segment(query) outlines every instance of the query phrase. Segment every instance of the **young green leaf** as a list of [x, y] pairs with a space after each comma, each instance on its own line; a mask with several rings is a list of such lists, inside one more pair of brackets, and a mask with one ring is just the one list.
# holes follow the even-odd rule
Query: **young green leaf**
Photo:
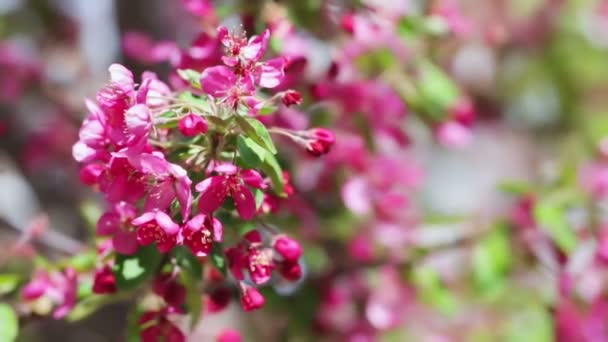
[[201, 73], [197, 71], [190, 69], [178, 69], [177, 72], [180, 77], [186, 81], [190, 83], [190, 85], [196, 89], [202, 89], [200, 81], [201, 75]]
[[248, 168], [259, 168], [268, 153], [266, 150], [250, 138], [242, 136], [238, 136], [237, 141], [237, 147], [240, 156], [245, 163]]
[[237, 123], [247, 136], [273, 154], [278, 153], [267, 130], [265, 126], [260, 122], [256, 119], [252, 118], [247, 118], [243, 116], [236, 116]]
[[18, 319], [17, 315], [11, 306], [7, 304], [0, 303], [0, 341], [4, 341], [9, 342], [13, 341], [17, 338], [18, 334], [19, 325], [18, 324]]
[[153, 275], [157, 268], [161, 260], [162, 256], [153, 244], [149, 246], [140, 247], [135, 255], [125, 255], [119, 254], [116, 259], [113, 271], [118, 287], [123, 290], [127, 290], [132, 289], [143, 283], [147, 279]]
[[563, 208], [552, 203], [540, 202], [534, 207], [534, 218], [539, 223], [540, 227], [548, 233], [562, 251], [567, 253], [573, 251], [577, 243], [577, 238], [575, 233], [568, 224], [565, 218], [565, 213]]
[[262, 169], [265, 174], [270, 177], [272, 183], [273, 189], [276, 194], [280, 196], [285, 196], [284, 187], [285, 185], [282, 170], [276, 158], [271, 154], [267, 152], [262, 165]]
[[19, 284], [21, 280], [21, 278], [19, 274], [11, 274], [8, 273], [4, 274], [0, 274], [0, 295], [2, 295], [10, 293], [16, 289], [16, 288]]
[[214, 243], [213, 246], [210, 257], [213, 263], [218, 270], [225, 276], [226, 276], [227, 272], [227, 267], [226, 263], [222, 246], [218, 243]]

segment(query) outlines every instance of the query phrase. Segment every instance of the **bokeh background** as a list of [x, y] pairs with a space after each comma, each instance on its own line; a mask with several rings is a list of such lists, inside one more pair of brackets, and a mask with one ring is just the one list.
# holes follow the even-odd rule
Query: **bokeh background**
[[[212, 341], [225, 326], [240, 329], [247, 341], [608, 341], [608, 319], [605, 196], [608, 189], [608, 93], [608, 0], [429, 0], [355, 1], [339, 0], [243, 1], [215, 1], [215, 20], [236, 28], [240, 25], [258, 30], [277, 18], [289, 18], [298, 34], [283, 41], [283, 53], [306, 58], [298, 85], [308, 101], [301, 114], [281, 114], [283, 120], [320, 122], [338, 130], [338, 146], [328, 157], [335, 167], [325, 169], [321, 160], [286, 158], [302, 196], [289, 207], [298, 215], [282, 222], [304, 241], [307, 276], [297, 289], [283, 288], [279, 283], [267, 292], [268, 306], [259, 313], [243, 314], [236, 303], [221, 313], [205, 315], [190, 337], [192, 341]], [[38, 254], [55, 261], [91, 246], [92, 228], [103, 207], [98, 195], [80, 185], [77, 166], [70, 153], [85, 111], [83, 98], [92, 98], [108, 79], [107, 66], [120, 61], [137, 73], [150, 68], [166, 78], [171, 74], [171, 63], [141, 60], [134, 49], [125, 51], [124, 34], [143, 31], [151, 41], [173, 41], [185, 48], [202, 31], [213, 31], [214, 20], [188, 12], [178, 0], [0, 0], [0, 269], [28, 275]], [[130, 304], [127, 300], [107, 306], [80, 322], [59, 322], [38, 318], [21, 321], [20, 341], [123, 341]], [[350, 57], [357, 70], [357, 90], [347, 93], [362, 102], [351, 106], [345, 104], [344, 88], [328, 88], [329, 95], [319, 96], [332, 68]], [[391, 191], [406, 198], [398, 219], [386, 220], [377, 211], [383, 208], [379, 179], [393, 183]], [[386, 31], [361, 33], [350, 15], [368, 12], [393, 22]], [[360, 138], [375, 141], [378, 159], [366, 159], [367, 167], [341, 166], [345, 159], [355, 159]], [[450, 130], [443, 126], [464, 102], [474, 114], [467, 123]], [[0, 288], [0, 298], [9, 300], [10, 294]]]

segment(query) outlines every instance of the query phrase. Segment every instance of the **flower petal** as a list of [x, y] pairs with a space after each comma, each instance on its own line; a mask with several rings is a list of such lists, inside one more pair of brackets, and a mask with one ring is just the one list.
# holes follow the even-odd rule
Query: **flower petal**
[[242, 219], [249, 220], [255, 215], [256, 209], [256, 204], [254, 196], [250, 190], [244, 185], [242, 184], [237, 186], [237, 188], [231, 194], [237, 210]]
[[228, 189], [225, 176], [215, 176], [206, 179], [200, 183], [196, 185], [196, 190], [201, 193], [199, 200], [198, 207], [201, 213], [206, 214], [211, 214], [218, 208], [221, 206], [228, 194]]
[[237, 81], [237, 77], [231, 69], [225, 66], [214, 66], [216, 67], [211, 67], [204, 70], [201, 77], [201, 86], [206, 93], [216, 98], [224, 97], [230, 88], [234, 87]]

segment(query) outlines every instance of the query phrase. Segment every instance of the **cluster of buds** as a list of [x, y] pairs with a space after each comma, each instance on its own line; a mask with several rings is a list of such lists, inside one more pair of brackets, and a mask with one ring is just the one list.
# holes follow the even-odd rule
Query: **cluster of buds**
[[[256, 117], [269, 114], [265, 108], [271, 105], [300, 105], [303, 97], [295, 90], [285, 90], [268, 97], [258, 92], [260, 88], [272, 89], [280, 85], [284, 76], [285, 57], [263, 60], [268, 44], [270, 34], [268, 30], [250, 39], [221, 27], [215, 38], [225, 50], [221, 65], [208, 67], [203, 70], [176, 70], [189, 87], [176, 91], [151, 72], [144, 72], [138, 87], [131, 71], [118, 63], [110, 67], [110, 82], [97, 93], [97, 102], [86, 101], [89, 112], [80, 130], [79, 140], [73, 147], [74, 158], [83, 165], [80, 174], [82, 182], [103, 193], [109, 208], [97, 221], [97, 235], [108, 238], [98, 253], [98, 265], [93, 276], [93, 293], [106, 294], [122, 290], [119, 275], [123, 262], [153, 248], [154, 254], [165, 255], [151, 271], [157, 274], [151, 290], [165, 301], [162, 307], [148, 310], [140, 319], [142, 340], [151, 340], [152, 336], [163, 336], [170, 340], [183, 340], [183, 334], [168, 319], [169, 315], [184, 313], [185, 288], [178, 279], [179, 274], [188, 270], [178, 267], [180, 254], [186, 251], [199, 263], [213, 261], [216, 268], [224, 257], [240, 290], [242, 307], [248, 311], [261, 307], [265, 300], [256, 287], [269, 282], [275, 268], [283, 279], [294, 282], [302, 277], [300, 243], [276, 231], [266, 243], [258, 230], [248, 233], [233, 247], [224, 250], [224, 217], [239, 221], [262, 220], [263, 216], [276, 212], [281, 199], [293, 193], [288, 173], [282, 170], [275, 156], [277, 152], [269, 133], [280, 132], [290, 136], [310, 153], [317, 156], [328, 153], [335, 140], [333, 133], [319, 128], [302, 131], [283, 131], [278, 128], [268, 128]], [[213, 312], [225, 307], [231, 296], [228, 277], [222, 276], [206, 288], [207, 311]], [[199, 273], [194, 281], [203, 281]], [[28, 290], [28, 299], [34, 297]]]

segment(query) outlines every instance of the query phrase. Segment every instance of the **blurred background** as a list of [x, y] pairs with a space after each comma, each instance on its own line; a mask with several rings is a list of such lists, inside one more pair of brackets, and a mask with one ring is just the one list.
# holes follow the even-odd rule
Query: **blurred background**
[[[235, 303], [218, 314], [205, 314], [189, 338], [193, 341], [213, 341], [224, 327], [238, 328], [248, 341], [608, 341], [608, 232], [605, 197], [608, 193], [608, 41], [608, 0], [281, 0], [229, 1], [92, 0], [0, 0], [0, 273], [9, 270], [27, 277], [38, 257], [58, 260], [90, 247], [96, 220], [104, 209], [99, 195], [81, 185], [72, 152], [85, 111], [84, 102], [108, 81], [108, 65], [120, 61], [136, 73], [152, 69], [167, 80], [189, 55], [194, 69], [205, 67], [191, 46], [201, 32], [213, 33], [219, 23], [257, 33], [268, 25], [273, 31], [273, 52], [303, 62], [293, 73], [293, 84], [307, 99], [300, 111], [284, 109], [277, 116], [276, 125], [307, 127], [309, 122], [337, 130], [338, 143], [325, 160], [284, 156], [298, 194], [276, 222], [303, 239], [307, 276], [295, 289], [276, 284], [265, 293], [269, 304], [263, 311], [244, 315]], [[19, 341], [124, 341], [129, 300], [104, 307], [78, 323], [36, 318], [22, 320]], [[181, 58], [162, 54], [163, 46], [180, 47]], [[12, 288], [4, 291], [0, 280], [0, 298], [9, 300]]]

